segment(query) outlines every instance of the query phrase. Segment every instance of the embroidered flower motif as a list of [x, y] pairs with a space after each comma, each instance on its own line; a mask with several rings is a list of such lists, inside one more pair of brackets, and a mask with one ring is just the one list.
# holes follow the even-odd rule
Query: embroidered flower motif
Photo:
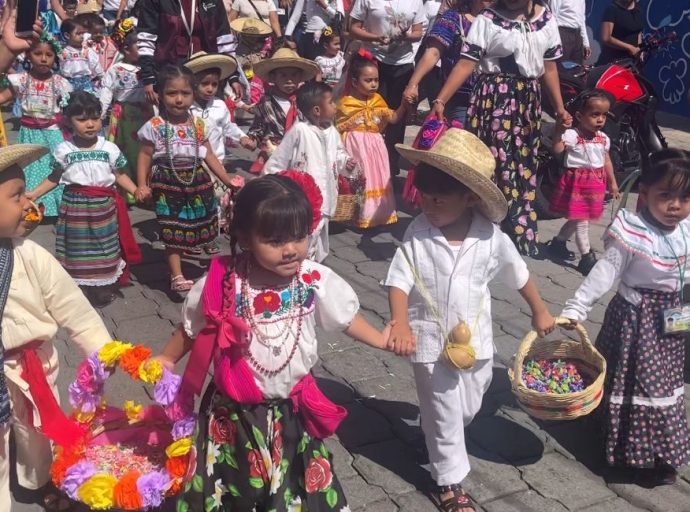
[[214, 441], [219, 444], [225, 444], [234, 445], [237, 428], [233, 421], [229, 418], [229, 411], [224, 407], [219, 407], [214, 412], [211, 418], [209, 428], [210, 434]]
[[[248, 455], [250, 478], [259, 479], [262, 483], [261, 487], [268, 482], [268, 476], [264, 459], [260, 451], [254, 448]], [[258, 484], [258, 480], [254, 482]]]
[[269, 291], [260, 294], [254, 299], [253, 303], [255, 314], [259, 314], [274, 313], [280, 309], [281, 305], [281, 300], [279, 295], [273, 291]]
[[186, 135], [186, 130], [185, 130], [181, 128], [177, 130], [177, 134], [180, 139], [185, 139], [187, 134]]
[[320, 455], [315, 458], [311, 458], [305, 471], [305, 489], [307, 493], [313, 493], [324, 490], [330, 487], [333, 477], [330, 462], [324, 457]]

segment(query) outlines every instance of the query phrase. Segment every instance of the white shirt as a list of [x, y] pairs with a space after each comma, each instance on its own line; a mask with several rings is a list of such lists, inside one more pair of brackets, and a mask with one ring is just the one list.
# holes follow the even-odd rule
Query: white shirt
[[[356, 0], [350, 14], [351, 18], [361, 21], [365, 30], [374, 34], [394, 38], [404, 32], [408, 32], [414, 25], [423, 24], [426, 19], [426, 13], [422, 0]], [[401, 41], [385, 46], [369, 43], [364, 44], [378, 61], [391, 65], [414, 64], [413, 43], [406, 41]]]
[[143, 103], [146, 101], [144, 93], [144, 83], [140, 81], [138, 76], [139, 66], [122, 62], [113, 64], [105, 75], [102, 82], [102, 88], [99, 95], [102, 108], [102, 116], [105, 116], [109, 107], [113, 102], [122, 103]]
[[107, 141], [102, 137], [98, 137], [95, 147], [88, 149], [77, 148], [71, 141], [66, 141], [59, 144], [53, 153], [52, 168], [62, 172], [60, 184], [71, 185], [107, 187], [112, 187], [115, 183], [114, 170], [123, 169], [127, 166], [127, 160], [117, 146], [111, 142]]
[[[447, 334], [463, 319], [473, 334], [471, 344], [476, 351], [477, 360], [492, 358], [494, 351], [489, 283], [496, 280], [511, 289], [519, 290], [525, 286], [529, 278], [529, 270], [508, 236], [481, 214], [475, 211], [468, 234], [459, 251], [451, 246], [438, 228], [432, 226], [424, 214], [419, 215], [408, 227], [403, 240], [392, 261], [384, 285], [398, 288], [409, 295], [408, 310], [410, 326], [417, 339], [417, 350], [410, 360], [415, 363], [431, 363], [437, 361], [442, 352]], [[440, 318], [435, 318], [434, 307]]]
[[[193, 124], [188, 123], [181, 125], [169, 124], [168, 136], [170, 137], [170, 146], [176, 166], [181, 167], [192, 164], [196, 159], [196, 148], [198, 143], [198, 157], [202, 160], [206, 158], [206, 149], [203, 144], [208, 138], [208, 129], [204, 120], [195, 116]], [[149, 142], [154, 146], [153, 160], [164, 166], [169, 166], [170, 156], [167, 151], [166, 144], [165, 122], [159, 115], [149, 121], [139, 130], [138, 135], [139, 140]], [[203, 130], [200, 141], [196, 142], [197, 137], [195, 125], [200, 120]]]
[[349, 156], [342, 142], [341, 136], [335, 127], [331, 126], [325, 130], [308, 123], [298, 120], [286, 134], [278, 147], [266, 163], [263, 170], [263, 174], [273, 174], [286, 170], [292, 169], [301, 171], [311, 175], [319, 186], [323, 199], [321, 211], [323, 215], [330, 217], [335, 213], [338, 194], [337, 177], [339, 173], [346, 174], [346, 164]]
[[593, 169], [599, 169], [604, 167], [606, 156], [610, 148], [610, 140], [608, 136], [602, 132], [597, 132], [594, 137], [590, 139], [586, 139], [581, 136], [578, 130], [574, 129], [567, 129], [562, 137], [562, 141], [566, 144], [565, 157], [565, 167], [572, 169], [582, 168]]
[[214, 98], [206, 108], [202, 108], [196, 101], [192, 106], [190, 110], [194, 116], [202, 118], [206, 121], [208, 132], [208, 139], [213, 152], [222, 164], [226, 155], [226, 142], [228, 138], [234, 143], [239, 144], [240, 139], [247, 135], [231, 120], [230, 113], [225, 103], [220, 98]]
[[99, 61], [98, 54], [94, 51], [88, 48], [77, 49], [70, 46], [65, 46], [59, 55], [60, 73], [65, 78], [89, 77], [94, 79], [103, 77], [104, 73]]
[[331, 58], [323, 56], [317, 56], [314, 61], [319, 67], [321, 71], [323, 81], [334, 87], [340, 80], [345, 63], [344, 55], [341, 50], [336, 56]]
[[[286, 35], [291, 36], [301, 19], [302, 12], [306, 9], [306, 23], [305, 32], [311, 33], [320, 32], [330, 24], [331, 19], [331, 15], [314, 0], [297, 0], [295, 4], [288, 24], [285, 31]], [[331, 3], [335, 11], [344, 15], [344, 8], [342, 0], [337, 0]]]
[[103, 4], [102, 6], [103, 10], [115, 11], [117, 12], [120, 6], [120, 1], [118, 0], [103, 0]]
[[[47, 81], [34, 80], [27, 72], [13, 74], [9, 74], [7, 78], [11, 85], [19, 102], [23, 116], [39, 119], [54, 119], [57, 114], [62, 113], [59, 104], [60, 98], [73, 91], [70, 83], [60, 75], [54, 75]], [[46, 129], [60, 129], [59, 125], [56, 124]]]
[[[275, 376], [267, 376], [260, 373], [249, 363], [256, 383], [265, 398], [270, 399], [287, 398], [295, 385], [308, 374], [318, 360], [315, 326], [331, 332], [343, 331], [350, 325], [359, 309], [359, 302], [353, 289], [347, 282], [328, 268], [310, 260], [302, 262], [299, 283], [304, 300], [301, 312], [302, 327], [295, 354], [285, 369]], [[256, 297], [264, 293], [268, 306], [262, 315], [253, 308], [258, 329], [267, 336], [274, 336], [285, 328], [289, 312], [283, 309], [289, 301], [289, 287], [274, 289], [250, 290], [250, 303], [254, 305]], [[295, 341], [293, 328], [282, 338], [269, 340], [271, 346], [267, 347], [258, 341], [256, 335], [250, 331], [249, 349], [262, 366], [273, 369], [284, 363]], [[182, 324], [188, 336], [195, 339], [206, 323], [201, 297], [206, 280], [205, 276], [196, 283], [187, 296], [182, 311]], [[238, 276], [235, 289], [241, 291], [241, 280]], [[280, 347], [280, 354], [274, 355], [273, 346]]]
[[584, 47], [589, 47], [590, 45], [587, 33], [586, 16], [586, 0], [550, 0], [550, 6], [557, 24], [560, 27], [566, 27], [580, 30]]
[[230, 9], [227, 9], [228, 0], [224, 0], [227, 11], [234, 10], [238, 12], [238, 17], [246, 17], [258, 19], [257, 10], [263, 19], [264, 22], [269, 23], [269, 13], [278, 11], [275, 5], [272, 0], [251, 0], [256, 7], [256, 11], [248, 0], [233, 0]]
[[666, 292], [679, 292], [681, 288], [679, 266], [683, 267], [687, 265], [687, 254], [690, 243], [690, 220], [684, 219], [672, 233], [665, 233], [649, 222], [644, 216], [622, 209], [618, 214], [605, 234], [606, 258], [599, 260], [573, 297], [567, 301], [561, 316], [583, 322], [595, 303], [612, 288], [616, 280], [620, 279], [618, 293], [627, 301], [636, 306], [641, 303], [641, 295], [636, 289], [648, 289]]
[[477, 68], [480, 73], [495, 74], [510, 72], [500, 60], [512, 56], [521, 76], [528, 78], [540, 78], [544, 73], [544, 60], [558, 60], [563, 54], [558, 28], [549, 9], [541, 8], [541, 12], [530, 23], [508, 20], [491, 9], [486, 9], [474, 20], [465, 40], [462, 56], [479, 62]]

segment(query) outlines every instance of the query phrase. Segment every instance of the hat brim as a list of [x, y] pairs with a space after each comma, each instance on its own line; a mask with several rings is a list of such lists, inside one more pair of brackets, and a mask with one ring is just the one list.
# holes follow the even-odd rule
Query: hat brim
[[233, 75], [237, 70], [238, 66], [237, 62], [233, 57], [225, 55], [206, 55], [194, 58], [184, 64], [185, 67], [195, 74], [211, 69], [220, 69], [220, 80], [224, 80]]
[[413, 165], [424, 163], [436, 168], [455, 178], [469, 188], [480, 200], [480, 210], [491, 222], [500, 222], [507, 216], [508, 204], [504, 195], [492, 181], [469, 167], [449, 157], [425, 150], [419, 150], [403, 144], [396, 144], [396, 150]]
[[254, 65], [253, 69], [255, 75], [266, 82], [270, 81], [269, 76], [272, 71], [282, 68], [297, 68], [301, 70], [303, 74], [302, 81], [306, 82], [313, 79], [320, 71], [318, 65], [312, 61], [306, 59], [292, 58], [270, 58], [262, 61]]
[[248, 18], [237, 18], [230, 23], [230, 29], [242, 35], [255, 36], [265, 36], [271, 34], [273, 31], [269, 24], [260, 21], [251, 27], [252, 31], [245, 29], [245, 20]]
[[5, 171], [15, 165], [24, 168], [30, 164], [38, 160], [49, 153], [49, 149], [43, 145], [31, 144], [16, 144], [11, 146], [0, 148], [0, 173]]

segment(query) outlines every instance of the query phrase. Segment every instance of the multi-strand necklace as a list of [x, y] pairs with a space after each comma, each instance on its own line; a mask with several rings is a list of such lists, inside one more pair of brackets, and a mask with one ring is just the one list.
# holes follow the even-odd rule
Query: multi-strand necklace
[[193, 116], [190, 115], [188, 122], [177, 126], [183, 126], [184, 130], [190, 123], [192, 128], [195, 150], [195, 157], [191, 172], [191, 178], [188, 180], [183, 179], [174, 165], [174, 159], [171, 144], [171, 139], [173, 138], [174, 134], [167, 117], [165, 118], [164, 137], [165, 146], [169, 161], [169, 167], [176, 179], [184, 186], [191, 186], [194, 181], [194, 174], [199, 165], [200, 161], [199, 154], [200, 142], [196, 132], [196, 127]]

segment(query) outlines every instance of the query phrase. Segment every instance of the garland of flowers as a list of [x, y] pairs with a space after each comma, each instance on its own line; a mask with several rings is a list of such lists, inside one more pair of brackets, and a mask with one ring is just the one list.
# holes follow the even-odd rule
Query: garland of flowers
[[[164, 498], [177, 494], [193, 473], [196, 457], [192, 436], [196, 427], [196, 418], [193, 412], [193, 397], [180, 390], [182, 379], [165, 368], [157, 361], [149, 359], [152, 351], [140, 345], [135, 346], [114, 340], [79, 365], [76, 379], [69, 387], [69, 398], [74, 420], [89, 428], [90, 433], [76, 445], [68, 448], [58, 446], [50, 472], [53, 483], [72, 499], [82, 502], [94, 510], [104, 510], [116, 507], [125, 510], [145, 510], [160, 506]], [[105, 415], [104, 384], [117, 366], [132, 378], [154, 386], [154, 400], [164, 411], [170, 427], [173, 442], [163, 450], [161, 446], [160, 467], [143, 473], [121, 461], [127, 454], [115, 445], [94, 445], [99, 455], [120, 466], [122, 473], [119, 477], [88, 458], [90, 444]], [[128, 425], [134, 425], [145, 419], [146, 412], [143, 407], [127, 400], [123, 410]]]

